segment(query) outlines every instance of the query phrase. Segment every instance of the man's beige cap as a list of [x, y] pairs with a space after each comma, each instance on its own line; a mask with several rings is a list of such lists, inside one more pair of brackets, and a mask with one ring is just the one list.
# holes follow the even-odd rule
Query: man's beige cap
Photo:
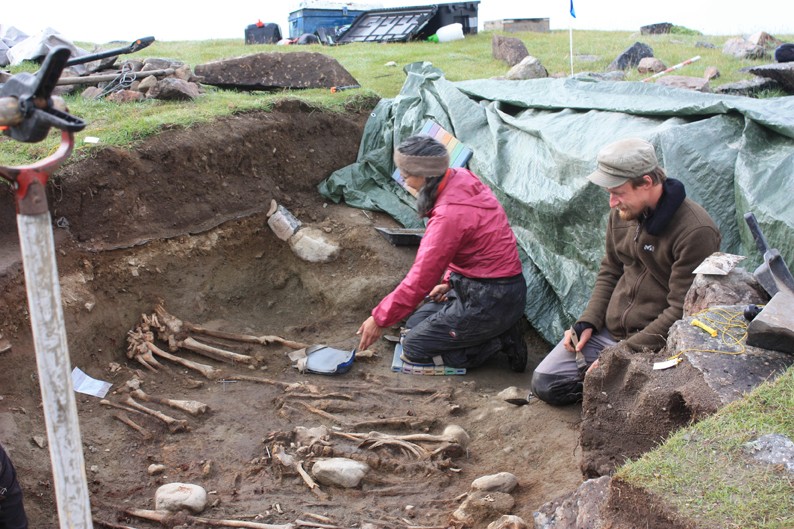
[[591, 182], [605, 188], [614, 188], [623, 185], [630, 179], [648, 174], [659, 166], [653, 145], [646, 141], [638, 138], [631, 138], [618, 141], [608, 145], [601, 150], [597, 157], [597, 169], [587, 177]]

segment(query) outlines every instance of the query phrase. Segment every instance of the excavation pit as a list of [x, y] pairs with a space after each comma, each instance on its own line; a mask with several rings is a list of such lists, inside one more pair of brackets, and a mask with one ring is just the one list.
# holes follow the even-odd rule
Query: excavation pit
[[[166, 341], [155, 337], [156, 346], [186, 359], [212, 366], [220, 375], [212, 378], [161, 357], [156, 371], [127, 356], [128, 333], [161, 307], [178, 319], [206, 329], [349, 349], [357, 344], [356, 331], [373, 306], [401, 280], [412, 263], [416, 247], [391, 245], [375, 227], [400, 228], [388, 216], [328, 202], [315, 189], [332, 171], [354, 162], [367, 113], [326, 114], [289, 102], [269, 113], [245, 114], [213, 124], [167, 130], [130, 151], [110, 148], [67, 166], [53, 176], [50, 192], [61, 288], [72, 366], [113, 385], [105, 399], [116, 405], [129, 398], [131, 380], [148, 396], [205, 403], [208, 411], [193, 416], [156, 402], [134, 401], [184, 422], [185, 428], [171, 428], [160, 419], [118, 409], [93, 396], [76, 394], [90, 499], [97, 528], [104, 522], [141, 528], [163, 526], [128, 514], [133, 509], [154, 509], [156, 488], [173, 482], [198, 484], [208, 492], [209, 506], [199, 517], [286, 525], [300, 519], [341, 527], [446, 527], [476, 478], [507, 471], [517, 476], [512, 513], [531, 523], [532, 513], [544, 503], [574, 490], [582, 481], [577, 449], [580, 406], [557, 408], [536, 402], [521, 406], [506, 403], [498, 394], [510, 385], [528, 390], [530, 373], [549, 346], [530, 329], [526, 334], [531, 360], [526, 373], [513, 373], [502, 356], [463, 376], [418, 376], [391, 372], [392, 341], [380, 340], [373, 348], [375, 357], [358, 356], [350, 372], [333, 376], [298, 373], [284, 343], [244, 343], [188, 332], [194, 339], [256, 359], [249, 364], [216, 361], [183, 348], [171, 352]], [[0, 355], [5, 369], [0, 378], [0, 439], [17, 465], [31, 527], [58, 527], [57, 512], [39, 388], [11, 197], [3, 196], [1, 207], [0, 291], [3, 298], [0, 333], [12, 346]], [[266, 215], [273, 199], [340, 246], [339, 256], [328, 264], [304, 261], [268, 227]], [[345, 457], [368, 464], [371, 469], [356, 487], [309, 483], [314, 462], [327, 457]], [[420, 436], [440, 436], [453, 424], [463, 429], [470, 439], [466, 446]], [[142, 429], [136, 430], [118, 417], [125, 415]]]

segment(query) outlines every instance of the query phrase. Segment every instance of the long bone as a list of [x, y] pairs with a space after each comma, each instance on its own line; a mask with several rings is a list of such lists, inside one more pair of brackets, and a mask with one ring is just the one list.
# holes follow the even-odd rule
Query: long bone
[[[442, 451], [451, 446], [459, 446], [464, 450], [469, 446], [470, 438], [463, 428], [456, 425], [448, 425], [440, 435], [422, 434], [392, 435], [374, 431], [363, 434], [359, 433], [329, 432], [335, 435], [354, 440], [360, 440], [360, 447], [368, 447], [372, 449], [382, 446], [396, 446], [418, 457], [426, 457]], [[439, 448], [431, 452], [417, 443], [422, 442], [439, 443]]]
[[186, 349], [216, 360], [235, 364], [256, 365], [259, 361], [251, 356], [241, 354], [204, 344], [189, 336], [181, 321], [167, 313], [162, 315], [156, 314], [151, 315], [150, 323], [158, 330], [158, 338], [168, 343], [170, 351], [175, 351], [181, 348]]
[[190, 332], [239, 342], [266, 345], [277, 343], [296, 350], [308, 347], [308, 344], [292, 341], [273, 335], [266, 335], [258, 336], [208, 329], [208, 328], [179, 319], [167, 312], [162, 304], [158, 304], [154, 309], [160, 320], [164, 321], [168, 325], [186, 332]]
[[116, 419], [130, 427], [136, 431], [146, 440], [152, 439], [152, 434], [142, 427], [133, 421], [123, 412], [118, 413], [114, 413], [113, 416]]
[[134, 397], [147, 402], [162, 404], [181, 411], [193, 416], [198, 416], [207, 412], [209, 408], [207, 404], [193, 400], [183, 400], [171, 399], [149, 395], [139, 389], [133, 389], [130, 394]]
[[187, 420], [176, 419], [156, 410], [148, 408], [135, 401], [131, 396], [127, 395], [121, 402], [123, 404], [136, 410], [141, 411], [158, 419], [165, 423], [168, 427], [170, 432], [175, 433], [189, 430]]
[[139, 509], [126, 509], [125, 513], [132, 516], [156, 522], [168, 527], [194, 522], [211, 526], [219, 526], [252, 529], [294, 529], [297, 525], [290, 523], [277, 525], [246, 521], [228, 520], [216, 520], [200, 517], [196, 517], [182, 513], [173, 513], [166, 511], [162, 511]]

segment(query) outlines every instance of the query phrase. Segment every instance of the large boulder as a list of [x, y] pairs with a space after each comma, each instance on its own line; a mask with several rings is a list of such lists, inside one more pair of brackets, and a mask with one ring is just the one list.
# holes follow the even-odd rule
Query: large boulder
[[290, 53], [267, 52], [241, 57], [216, 61], [196, 66], [193, 71], [200, 77], [202, 83], [227, 88], [254, 90], [312, 88], [330, 88], [338, 86], [353, 86], [358, 84], [355, 78], [333, 58], [314, 52], [296, 52]]
[[652, 48], [646, 44], [639, 42], [635, 42], [634, 44], [622, 52], [607, 68], [608, 71], [621, 70], [626, 70], [636, 67], [643, 58], [654, 57]]
[[494, 35], [492, 39], [492, 54], [495, 59], [507, 62], [510, 66], [514, 66], [521, 62], [529, 53], [525, 45], [520, 39], [512, 37], [506, 37], [498, 35]]

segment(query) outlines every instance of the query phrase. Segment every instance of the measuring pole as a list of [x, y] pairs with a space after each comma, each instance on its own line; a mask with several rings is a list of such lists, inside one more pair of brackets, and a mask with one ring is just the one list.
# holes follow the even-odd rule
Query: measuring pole
[[75, 398], [72, 384], [70, 361], [62, 305], [51, 219], [46, 197], [46, 183], [50, 172], [68, 157], [73, 147], [73, 134], [63, 130], [61, 145], [55, 154], [31, 166], [12, 168], [0, 168], [0, 175], [11, 180], [15, 194], [17, 209], [17, 221], [31, 324], [51, 460], [60, 525], [61, 529], [91, 529], [92, 523], [83, 453]]

